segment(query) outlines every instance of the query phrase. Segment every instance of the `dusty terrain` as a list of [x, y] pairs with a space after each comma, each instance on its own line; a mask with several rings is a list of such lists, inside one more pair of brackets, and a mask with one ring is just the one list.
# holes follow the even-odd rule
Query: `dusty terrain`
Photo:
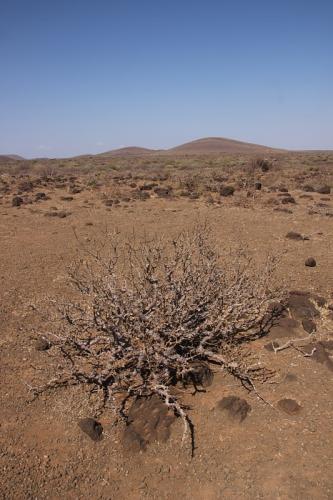
[[[256, 161], [249, 155], [218, 155], [130, 157], [86, 157], [63, 160], [4, 161], [0, 168], [0, 323], [1, 327], [0, 458], [0, 494], [2, 498], [81, 498], [112, 499], [119, 498], [272, 499], [331, 499], [333, 495], [333, 393], [332, 378], [333, 306], [333, 153], [299, 153], [271, 152], [266, 161]], [[290, 303], [290, 315], [266, 337], [253, 342], [249, 347], [263, 363], [276, 371], [276, 377], [257, 388], [265, 402], [252, 392], [246, 391], [235, 379], [215, 368], [212, 383], [194, 396], [192, 388], [182, 389], [195, 427], [196, 447], [193, 459], [187, 442], [181, 447], [182, 425], [179, 419], [169, 420], [171, 437], [163, 427], [163, 415], [150, 426], [155, 407], [140, 410], [134, 418], [142, 419], [147, 445], [141, 450], [124, 431], [124, 423], [115, 424], [112, 412], [106, 411], [98, 418], [103, 427], [103, 439], [94, 442], [77, 425], [81, 418], [94, 417], [92, 404], [83, 388], [64, 388], [48, 392], [33, 400], [31, 388], [52, 378], [57, 365], [52, 349], [42, 350], [36, 343], [39, 329], [52, 331], [52, 322], [40, 319], [34, 307], [48, 297], [67, 297], [66, 268], [76, 254], [79, 239], [90, 243], [107, 225], [125, 236], [132, 233], [173, 235], [199, 220], [209, 220], [220, 247], [227, 249], [243, 246], [260, 262], [269, 253], [280, 254], [278, 278], [288, 291], [310, 292], [310, 299], [296, 293], [297, 300]], [[236, 396], [246, 400], [249, 412], [227, 412], [220, 400], [229, 396]], [[273, 341], [283, 344], [294, 338], [306, 339], [293, 347], [276, 352], [272, 348]], [[305, 260], [315, 258], [316, 267], [305, 266]], [[295, 403], [282, 403], [289, 398]]]

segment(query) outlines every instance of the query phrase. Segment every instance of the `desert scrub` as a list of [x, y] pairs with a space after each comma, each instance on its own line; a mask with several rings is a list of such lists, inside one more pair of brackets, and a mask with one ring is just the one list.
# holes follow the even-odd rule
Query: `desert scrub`
[[189, 428], [193, 439], [193, 427], [186, 407], [173, 389], [176, 384], [183, 383], [187, 385], [198, 363], [214, 364], [234, 375], [249, 391], [256, 390], [254, 381], [268, 376], [270, 372], [252, 360], [242, 345], [265, 334], [281, 308], [275, 306], [281, 295], [273, 286], [274, 259], [269, 258], [260, 272], [245, 253], [236, 250], [232, 256], [222, 258], [218, 253], [209, 229], [205, 226], [198, 226], [192, 230], [180, 233], [175, 239], [158, 238], [124, 241], [116, 234], [106, 235], [103, 241], [83, 250], [69, 271], [69, 282], [75, 289], [76, 300], [55, 304], [57, 311], [53, 323], [53, 334], [47, 336], [54, 350], [58, 350], [61, 368], [56, 377], [43, 387], [35, 389], [36, 394], [48, 389], [85, 383], [88, 389], [101, 395], [100, 408], [111, 407], [117, 414], [126, 419], [127, 405], [132, 398], [157, 396], [184, 421], [184, 436]]

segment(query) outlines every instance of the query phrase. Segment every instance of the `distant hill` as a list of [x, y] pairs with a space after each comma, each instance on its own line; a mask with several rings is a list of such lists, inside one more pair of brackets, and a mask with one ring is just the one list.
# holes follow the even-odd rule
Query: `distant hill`
[[160, 152], [159, 151], [146, 148], [138, 147], [132, 146], [134, 147], [126, 147], [109, 151], [100, 154], [97, 156], [112, 157], [125, 157], [134, 156], [132, 157], [139, 156], [148, 155], [156, 153]]
[[208, 154], [215, 153], [238, 154], [263, 153], [273, 151], [278, 151], [275, 149], [260, 145], [224, 138], [216, 137], [212, 137], [208, 138], [203, 138], [186, 143], [168, 150], [169, 153], [182, 154]]
[[24, 158], [20, 156], [16, 155], [0, 155], [0, 163], [6, 163], [11, 161], [24, 160]]
[[229, 139], [218, 137], [210, 137], [196, 140], [165, 150], [157, 150], [139, 147], [126, 147], [105, 152], [98, 155], [98, 156], [109, 157], [122, 157], [154, 155], [154, 154], [165, 155], [188, 155], [223, 154], [263, 154], [280, 150], [277, 149], [255, 144]]

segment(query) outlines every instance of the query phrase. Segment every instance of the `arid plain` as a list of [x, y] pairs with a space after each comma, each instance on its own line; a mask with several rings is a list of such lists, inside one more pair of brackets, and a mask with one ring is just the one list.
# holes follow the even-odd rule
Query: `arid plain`
[[[1, 327], [0, 458], [0, 494], [2, 498], [97, 498], [271, 499], [306, 499], [331, 499], [333, 495], [333, 385], [333, 153], [328, 151], [291, 152], [217, 139], [210, 139], [168, 151], [151, 151], [132, 148], [100, 155], [71, 158], [26, 160], [0, 156], [0, 323]], [[80, 419], [96, 417], [93, 399], [89, 398], [86, 386], [59, 387], [34, 397], [34, 388], [49, 382], [58, 370], [59, 358], [53, 346], [41, 342], [41, 334], [52, 333], [53, 321], [44, 302], [70, 297], [72, 293], [67, 283], [66, 270], [83, 246], [91, 246], [108, 230], [116, 231], [120, 238], [164, 237], [170, 239], [182, 231], [207, 221], [215, 241], [222, 252], [231, 254], [240, 248], [245, 249], [260, 268], [268, 254], [279, 257], [274, 277], [287, 294], [286, 311], [267, 334], [248, 344], [249, 351], [275, 374], [257, 386], [257, 392], [246, 390], [238, 380], [216, 366], [209, 366], [211, 372], [196, 394], [191, 386], [179, 387], [195, 428], [195, 451], [192, 458], [188, 442], [182, 443], [182, 421], [165, 412], [157, 401], [133, 411], [130, 433], [124, 422], [116, 421], [111, 410], [106, 409], [97, 416], [103, 430], [99, 439], [93, 440], [79, 426]]]

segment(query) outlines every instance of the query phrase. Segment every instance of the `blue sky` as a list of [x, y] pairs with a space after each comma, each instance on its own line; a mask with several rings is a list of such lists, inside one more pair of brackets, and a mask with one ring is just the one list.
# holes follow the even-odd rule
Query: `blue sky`
[[285, 148], [333, 149], [333, 0], [201, 0], [89, 0], [0, 0], [0, 153], [15, 153], [30, 157], [43, 156], [56, 157], [98, 152], [127, 145], [163, 148], [204, 136], [221, 136]]

